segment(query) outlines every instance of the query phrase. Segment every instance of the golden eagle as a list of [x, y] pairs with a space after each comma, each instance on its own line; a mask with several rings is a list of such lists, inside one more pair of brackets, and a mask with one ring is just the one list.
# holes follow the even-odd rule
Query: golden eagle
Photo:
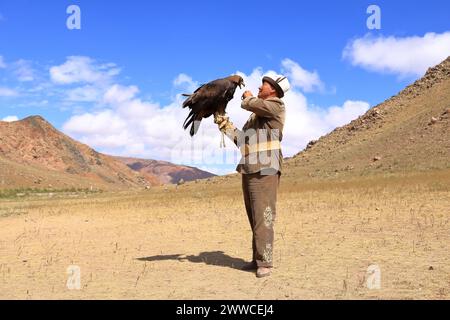
[[190, 112], [183, 124], [183, 128], [186, 129], [190, 126], [190, 135], [193, 136], [197, 133], [200, 123], [203, 118], [207, 118], [214, 114], [215, 118], [220, 115], [225, 115], [225, 110], [228, 103], [233, 97], [237, 87], [245, 86], [242, 76], [234, 75], [226, 78], [215, 80], [201, 86], [192, 94], [184, 94], [182, 95], [188, 97], [183, 104], [183, 108], [190, 107]]

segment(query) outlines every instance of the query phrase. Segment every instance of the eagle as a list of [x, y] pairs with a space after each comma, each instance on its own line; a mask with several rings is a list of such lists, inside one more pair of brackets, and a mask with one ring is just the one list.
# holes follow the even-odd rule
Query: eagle
[[242, 77], [238, 75], [233, 75], [225, 78], [218, 79], [202, 85], [195, 90], [193, 94], [183, 94], [183, 96], [188, 97], [183, 104], [183, 108], [189, 107], [190, 112], [183, 124], [185, 131], [190, 125], [190, 136], [194, 136], [197, 132], [201, 121], [203, 118], [207, 118], [213, 115], [215, 119], [219, 116], [224, 116], [228, 102], [233, 98], [235, 91], [238, 86], [240, 88], [245, 85]]

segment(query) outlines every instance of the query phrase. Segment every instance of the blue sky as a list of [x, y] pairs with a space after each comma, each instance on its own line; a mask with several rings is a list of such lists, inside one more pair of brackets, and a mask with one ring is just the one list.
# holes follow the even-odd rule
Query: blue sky
[[[70, 0], [49, 1], [1, 0], [0, 5], [0, 120], [8, 116], [20, 118], [39, 113], [66, 133], [93, 146], [99, 151], [171, 160], [155, 141], [155, 135], [150, 132], [129, 132], [123, 141], [137, 140], [140, 135], [148, 135], [136, 148], [127, 149], [124, 144], [109, 144], [98, 137], [103, 132], [82, 128], [80, 121], [90, 119], [94, 127], [100, 113], [107, 122], [119, 115], [120, 103], [105, 102], [104, 94], [115, 85], [115, 94], [124, 94], [129, 103], [150, 110], [147, 116], [154, 119], [164, 114], [160, 121], [171, 121], [168, 110], [179, 102], [179, 93], [201, 83], [238, 72], [250, 77], [259, 75], [253, 71], [287, 73], [298, 80], [290, 100], [295, 104], [306, 104], [295, 113], [300, 116], [307, 111], [314, 120], [305, 125], [303, 130], [313, 132], [310, 136], [303, 132], [289, 147], [300, 150], [309, 138], [326, 133], [341, 122], [329, 122], [332, 107], [343, 107], [349, 101], [364, 103], [372, 106], [385, 100], [419, 77], [426, 67], [449, 55], [450, 3], [442, 0], [426, 1], [303, 1], [141, 1]], [[68, 5], [78, 5], [81, 10], [81, 30], [69, 30], [66, 26]], [[366, 10], [373, 3], [381, 8], [381, 30], [368, 30], [366, 23], [369, 16]], [[89, 76], [65, 81], [57, 76], [67, 71], [67, 61], [77, 62], [71, 67], [91, 71]], [[135, 118], [130, 116], [126, 123], [117, 124], [116, 130], [133, 127]], [[238, 124], [246, 118], [233, 110]], [[122, 133], [111, 130], [110, 141]], [[320, 121], [328, 116], [328, 125], [321, 126]], [[339, 116], [342, 122], [355, 114], [351, 112], [347, 118]], [[70, 69], [70, 76], [76, 76], [77, 70]], [[428, 47], [431, 53], [416, 47]], [[358, 104], [360, 113], [366, 108]], [[321, 130], [311, 130], [313, 125]]]

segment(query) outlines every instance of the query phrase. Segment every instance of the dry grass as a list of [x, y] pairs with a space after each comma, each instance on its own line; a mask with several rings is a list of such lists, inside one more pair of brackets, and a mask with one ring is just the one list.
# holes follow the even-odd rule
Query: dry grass
[[[142, 299], [392, 299], [448, 299], [450, 295], [450, 268], [448, 246], [450, 239], [450, 182], [447, 171], [427, 175], [421, 174], [404, 177], [372, 178], [344, 182], [336, 180], [301, 182], [289, 176], [284, 177], [279, 197], [275, 250], [275, 269], [272, 277], [258, 280], [253, 274], [237, 270], [250, 256], [250, 232], [246, 218], [238, 178], [227, 178], [228, 184], [211, 182], [187, 184], [179, 187], [159, 188], [145, 192], [86, 194], [50, 198], [2, 199], [0, 203], [0, 298], [7, 299], [93, 299], [97, 298]], [[365, 285], [366, 269], [375, 263], [381, 268], [381, 290], [369, 290]], [[81, 290], [67, 290], [68, 265], [78, 265], [81, 269]]]

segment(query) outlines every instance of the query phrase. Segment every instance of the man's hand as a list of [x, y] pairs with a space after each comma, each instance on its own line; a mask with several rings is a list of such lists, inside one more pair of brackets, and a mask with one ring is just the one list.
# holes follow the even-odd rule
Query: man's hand
[[252, 92], [247, 90], [247, 91], [244, 92], [242, 96], [242, 100], [249, 97], [253, 97], [253, 96]]

